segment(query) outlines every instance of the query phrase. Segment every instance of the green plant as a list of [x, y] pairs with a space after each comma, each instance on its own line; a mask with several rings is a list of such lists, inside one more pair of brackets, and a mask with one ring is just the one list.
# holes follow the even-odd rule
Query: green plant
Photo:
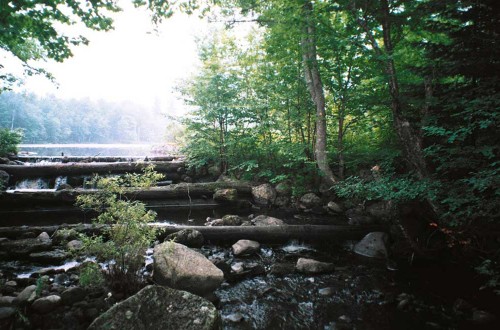
[[42, 293], [43, 290], [47, 287], [48, 281], [49, 280], [48, 276], [42, 276], [37, 278], [36, 283], [35, 293], [37, 297], [40, 297]]
[[95, 224], [104, 225], [101, 234], [90, 237], [84, 236], [82, 240], [84, 244], [83, 250], [86, 254], [96, 256], [98, 260], [105, 263], [107, 268], [105, 276], [112, 288], [129, 292], [134, 291], [141, 282], [140, 270], [144, 262], [144, 255], [146, 250], [152, 243], [156, 236], [157, 230], [147, 224], [155, 220], [156, 214], [152, 211], [147, 211], [145, 204], [129, 199], [133, 188], [139, 187], [144, 188], [150, 187], [163, 176], [155, 172], [153, 167], [146, 167], [143, 174], [127, 174], [121, 177], [113, 177], [105, 178], [96, 176], [93, 180], [99, 191], [94, 194], [82, 195], [77, 198], [77, 205], [84, 209], [91, 209], [100, 213], [93, 221]]
[[0, 131], [0, 157], [6, 156], [12, 153], [17, 155], [18, 149], [18, 144], [20, 144], [22, 140], [23, 135], [22, 131], [18, 130], [10, 130], [3, 127]]
[[104, 283], [104, 277], [101, 269], [98, 264], [92, 262], [88, 262], [83, 264], [80, 269], [79, 283], [83, 287], [98, 286]]

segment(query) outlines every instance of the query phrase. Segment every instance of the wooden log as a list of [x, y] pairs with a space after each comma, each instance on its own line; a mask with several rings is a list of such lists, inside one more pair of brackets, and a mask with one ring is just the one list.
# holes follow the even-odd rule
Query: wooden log
[[[212, 199], [214, 192], [218, 189], [225, 189], [232, 188], [236, 189], [240, 198], [250, 197], [252, 188], [251, 184], [244, 182], [211, 182], [207, 183], [183, 183], [160, 187], [154, 187], [142, 190], [130, 189], [126, 190], [126, 197], [131, 199], [144, 201], [151, 200], [186, 199], [199, 198]], [[57, 191], [50, 190], [28, 191], [17, 191], [5, 193], [0, 193], [0, 205], [7, 209], [9, 207], [27, 205], [66, 205], [74, 203], [78, 195], [93, 194], [98, 191], [94, 189], [70, 189]]]
[[[215, 227], [205, 226], [175, 226], [164, 224], [155, 223], [150, 225], [160, 229], [158, 238], [162, 239], [172, 233], [185, 229], [192, 229], [200, 231], [206, 240], [213, 242], [234, 242], [241, 239], [249, 239], [264, 243], [281, 243], [293, 239], [308, 241], [319, 242], [324, 241], [339, 242], [343, 240], [357, 240], [362, 238], [367, 234], [374, 231], [387, 231], [387, 227], [379, 225], [373, 226], [349, 226], [327, 225], [292, 225], [270, 226], [219, 226]], [[103, 225], [77, 224], [75, 225], [45, 226], [0, 227], [0, 237], [15, 238], [20, 236], [26, 232], [33, 232], [37, 235], [42, 232], [46, 232], [51, 236], [57, 229], [74, 229], [80, 232], [92, 234], [98, 233], [103, 229]]]
[[[16, 181], [24, 178], [43, 177], [72, 176], [79, 175], [102, 174], [140, 173], [146, 167], [152, 164], [148, 162], [139, 162], [135, 163], [129, 162], [116, 162], [112, 163], [60, 163], [37, 165], [30, 166], [22, 165], [0, 165], [0, 170], [3, 170], [12, 176]], [[156, 171], [160, 173], [177, 173], [178, 169], [185, 166], [184, 162], [175, 162], [156, 162], [153, 164]]]
[[136, 156], [25, 156], [21, 155], [13, 158], [14, 160], [18, 160], [23, 162], [34, 163], [42, 161], [51, 162], [67, 163], [70, 162], [124, 162], [132, 160], [133, 161], [142, 161], [159, 162], [172, 161], [178, 158], [177, 157], [171, 156], [156, 156], [152, 157]]

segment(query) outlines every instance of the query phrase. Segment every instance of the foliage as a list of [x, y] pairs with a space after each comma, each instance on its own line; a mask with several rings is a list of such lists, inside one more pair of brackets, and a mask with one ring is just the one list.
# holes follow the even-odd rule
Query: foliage
[[97, 264], [92, 262], [87, 262], [82, 265], [80, 269], [79, 284], [83, 287], [99, 286], [104, 283], [104, 279], [101, 267]]
[[125, 193], [131, 188], [145, 188], [150, 187], [163, 176], [155, 172], [152, 166], [146, 168], [143, 174], [129, 174], [119, 177], [95, 177], [94, 182], [99, 190], [96, 194], [80, 195], [77, 199], [77, 205], [86, 210], [90, 209], [101, 213], [92, 221], [96, 224], [104, 225], [102, 234], [90, 237], [83, 237], [84, 252], [90, 255], [95, 255], [99, 261], [108, 263], [106, 277], [112, 287], [121, 290], [130, 292], [136, 289], [141, 280], [139, 272], [144, 260], [145, 251], [152, 243], [156, 236], [156, 229], [147, 224], [155, 220], [156, 214], [152, 211], [147, 211], [145, 204], [127, 199]]
[[49, 277], [47, 276], [41, 276], [37, 278], [36, 282], [36, 286], [35, 291], [36, 297], [41, 297], [42, 293], [42, 291], [48, 287]]
[[475, 269], [478, 274], [482, 275], [487, 278], [487, 282], [485, 283], [485, 287], [492, 289], [497, 295], [500, 295], [500, 274], [498, 264], [493, 261], [489, 259], [486, 259], [478, 266]]
[[[106, 31], [112, 28], [112, 20], [108, 17], [109, 13], [119, 11], [115, 0], [96, 0], [83, 2], [75, 0], [33, 0], [29, 1], [2, 1], [0, 5], [0, 48], [10, 53], [16, 57], [23, 63], [27, 75], [38, 74], [44, 74], [50, 77], [49, 73], [38, 67], [34, 67], [30, 64], [32, 60], [53, 59], [60, 62], [72, 56], [71, 47], [88, 43], [87, 39], [80, 35], [69, 35], [60, 29], [61, 25], [73, 25], [78, 23], [90, 29], [101, 31]], [[14, 77], [4, 73], [0, 72], [0, 82], [4, 84], [0, 90], [8, 88]]]
[[10, 154], [17, 154], [18, 150], [18, 144], [20, 144], [23, 136], [22, 130], [10, 130], [6, 128], [0, 128], [0, 157], [4, 157]]

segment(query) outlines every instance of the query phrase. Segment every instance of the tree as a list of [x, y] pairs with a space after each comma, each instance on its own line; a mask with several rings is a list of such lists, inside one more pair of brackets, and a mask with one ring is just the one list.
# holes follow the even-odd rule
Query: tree
[[[72, 56], [71, 47], [88, 43], [87, 39], [80, 35], [69, 35], [61, 30], [58, 25], [84, 24], [87, 28], [100, 31], [106, 31], [112, 28], [112, 21], [108, 13], [120, 11], [115, 0], [95, 0], [91, 1], [65, 0], [33, 0], [29, 1], [23, 0], [13, 0], [11, 1], [1, 1], [0, 6], [0, 47], [19, 59], [23, 64], [26, 74], [44, 74], [50, 78], [49, 73], [38, 67], [32, 66], [32, 61], [48, 59], [52, 59], [60, 62]], [[0, 78], [4, 84], [3, 89], [8, 89], [13, 80], [12, 75], [2, 74]], [[0, 64], [0, 69], [4, 68]]]

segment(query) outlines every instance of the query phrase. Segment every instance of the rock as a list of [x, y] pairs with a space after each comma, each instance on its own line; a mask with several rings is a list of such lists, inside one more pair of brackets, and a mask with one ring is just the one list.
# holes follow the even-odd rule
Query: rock
[[230, 188], [226, 189], [217, 189], [214, 194], [213, 196], [213, 200], [221, 202], [232, 202], [237, 201], [238, 197], [238, 193], [236, 189]]
[[405, 310], [409, 307], [410, 303], [410, 300], [408, 299], [404, 299], [400, 300], [397, 306], [397, 309], [400, 310]]
[[185, 245], [189, 247], [197, 248], [201, 247], [204, 243], [204, 238], [201, 232], [193, 229], [184, 229], [177, 232], [171, 234], [166, 237], [166, 240], [170, 241], [172, 240], [177, 243]]
[[125, 330], [148, 329], [181, 330], [215, 330], [221, 327], [219, 314], [213, 304], [207, 300], [188, 292], [175, 290], [166, 287], [154, 286], [147, 286], [136, 294], [122, 302], [115, 305], [103, 314], [94, 320], [88, 329], [90, 330], [99, 329], [118, 329]]
[[33, 302], [36, 297], [36, 285], [31, 285], [27, 287], [22, 291], [20, 293], [14, 300], [14, 304], [18, 305], [22, 305], [26, 303]]
[[277, 263], [273, 265], [272, 265], [270, 269], [269, 274], [279, 276], [285, 276], [283, 275], [291, 274], [295, 272], [295, 266], [294, 264], [284, 263]]
[[248, 255], [258, 252], [260, 249], [260, 245], [258, 242], [250, 240], [239, 240], [234, 244], [232, 245], [232, 249], [233, 253], [235, 256]]
[[34, 301], [31, 307], [34, 311], [41, 314], [45, 314], [52, 311], [58, 307], [60, 305], [61, 301], [61, 297], [57, 295], [52, 295], [44, 297], [38, 299]]
[[0, 296], [0, 307], [10, 307], [14, 305], [14, 303], [15, 297], [11, 296]]
[[40, 233], [38, 237], [37, 238], [37, 239], [42, 240], [50, 240], [50, 237], [47, 232], [43, 232], [41, 233]]
[[321, 200], [316, 194], [312, 193], [307, 193], [300, 198], [299, 203], [299, 207], [303, 209], [311, 209], [317, 207], [321, 205]]
[[334, 293], [334, 289], [331, 287], [325, 287], [327, 288], [322, 288], [318, 290], [318, 294], [322, 296], [332, 296]]
[[332, 263], [320, 262], [313, 259], [303, 258], [299, 258], [296, 265], [296, 270], [302, 273], [309, 274], [318, 274], [322, 273], [331, 272], [334, 270], [334, 266]]
[[291, 196], [292, 192], [292, 189], [289, 183], [287, 182], [281, 182], [276, 185], [275, 190], [277, 194], [277, 196], [286, 197], [287, 197]]
[[242, 224], [243, 220], [240, 216], [236, 215], [224, 215], [222, 219], [224, 227], [225, 226], [239, 226]]
[[334, 213], [341, 213], [343, 212], [343, 208], [338, 204], [336, 202], [330, 201], [327, 205], [327, 210]]
[[12, 287], [16, 287], [17, 286], [17, 282], [12, 280], [13, 281], [9, 281], [5, 282], [5, 283], [4, 285]]
[[350, 209], [346, 211], [346, 215], [348, 219], [348, 224], [351, 225], [371, 225], [376, 223], [375, 219], [373, 217], [363, 214], [361, 210], [360, 210], [356, 208], [354, 209]]
[[354, 252], [359, 255], [374, 258], [387, 258], [388, 254], [386, 245], [388, 240], [388, 235], [383, 232], [373, 232], [368, 234], [359, 242], [354, 246]]
[[71, 287], [63, 291], [61, 295], [62, 303], [66, 305], [71, 305], [77, 302], [84, 300], [86, 295], [86, 291], [83, 288], [79, 287]]
[[366, 212], [373, 217], [380, 219], [387, 219], [391, 217], [392, 205], [393, 204], [389, 201], [377, 201], [379, 202], [374, 202], [365, 207]]
[[66, 273], [62, 273], [54, 276], [54, 283], [58, 285], [65, 285], [69, 283], [70, 279], [70, 278]]
[[14, 315], [17, 311], [15, 308], [9, 307], [0, 307], [0, 320], [3, 320], [8, 318]]
[[274, 204], [278, 207], [284, 208], [285, 207], [289, 206], [291, 201], [289, 197], [283, 196], [278, 196], [276, 199]]
[[231, 265], [231, 271], [233, 271], [235, 273], [242, 273], [244, 270], [244, 266], [243, 262], [238, 262]]
[[60, 250], [54, 250], [52, 251], [46, 251], [30, 253], [29, 256], [31, 259], [35, 259], [37, 262], [46, 263], [59, 263], [65, 260], [70, 256], [67, 252]]
[[484, 325], [492, 323], [496, 320], [496, 316], [488, 312], [480, 310], [475, 310], [473, 313], [472, 317], [472, 321], [477, 324], [480, 325]]
[[276, 198], [277, 194], [274, 188], [270, 184], [266, 183], [258, 186], [252, 187], [252, 195], [254, 199], [255, 203], [262, 205], [272, 205], [274, 202]]
[[228, 321], [236, 323], [240, 322], [244, 320], [244, 316], [240, 313], [238, 312], [227, 315], [223, 318]]
[[10, 159], [6, 157], [0, 157], [0, 164], [8, 164], [10, 161]]
[[154, 267], [153, 278], [156, 283], [162, 285], [167, 285], [173, 288], [184, 290], [197, 294], [202, 295], [210, 293], [221, 285], [224, 279], [223, 272], [199, 252], [194, 251], [181, 244], [170, 242], [157, 245], [154, 249], [153, 260], [154, 258]]
[[83, 242], [79, 240], [71, 240], [66, 244], [66, 248], [71, 251], [72, 250], [79, 250], [83, 248]]
[[254, 225], [257, 226], [270, 226], [285, 225], [285, 224], [282, 220], [264, 215], [260, 215], [251, 220]]

